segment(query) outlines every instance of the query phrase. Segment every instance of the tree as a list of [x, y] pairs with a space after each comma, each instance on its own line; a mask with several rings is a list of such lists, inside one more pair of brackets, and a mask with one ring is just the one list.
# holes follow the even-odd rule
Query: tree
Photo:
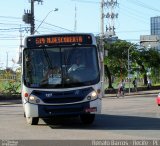
[[159, 65], [160, 58], [160, 54], [156, 49], [152, 48], [151, 49], [141, 48], [141, 49], [136, 51], [135, 53], [134, 51], [134, 58], [139, 66], [140, 66], [140, 70], [142, 75], [143, 75], [144, 79], [144, 85], [147, 85], [147, 69], [152, 68], [153, 70], [158, 69], [160, 68], [160, 63]]
[[[126, 41], [123, 41], [119, 40], [115, 42], [110, 44], [109, 43], [105, 43], [105, 49], [109, 50], [108, 51], [108, 56], [104, 58], [105, 66], [105, 74], [108, 78], [109, 84], [108, 88], [113, 88], [112, 85], [112, 76], [120, 78], [118, 79], [126, 78], [128, 75], [128, 63], [130, 64], [130, 68], [131, 68], [130, 72], [133, 74], [138, 71], [139, 71], [141, 75], [143, 75], [145, 86], [147, 83], [147, 70], [150, 69], [151, 69], [152, 73], [156, 71], [154, 70], [160, 70], [160, 63], [159, 65], [160, 59], [160, 53], [156, 50], [154, 48], [148, 49], [144, 48], [141, 48], [135, 44], [130, 43]], [[129, 61], [131, 62], [128, 62], [128, 48], [129, 50]]]
[[122, 79], [123, 77], [124, 79], [127, 75], [127, 62], [128, 56], [127, 58], [128, 53], [128, 49], [131, 44], [125, 41], [118, 40], [117, 42], [110, 44], [105, 43], [105, 49], [109, 50], [108, 51], [108, 57], [105, 57], [105, 68], [106, 74], [108, 78], [109, 82], [109, 87], [107, 88], [113, 88], [112, 85], [112, 80], [111, 78], [113, 75]]

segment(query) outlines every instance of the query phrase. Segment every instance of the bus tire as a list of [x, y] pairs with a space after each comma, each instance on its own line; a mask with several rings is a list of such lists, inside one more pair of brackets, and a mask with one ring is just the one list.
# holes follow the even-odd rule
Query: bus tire
[[79, 116], [81, 117], [80, 118], [83, 124], [92, 124], [95, 118], [95, 114], [83, 114]]
[[37, 117], [26, 117], [27, 123], [31, 125], [37, 125], [39, 121], [39, 118]]
[[24, 113], [24, 117], [26, 117], [25, 111]]

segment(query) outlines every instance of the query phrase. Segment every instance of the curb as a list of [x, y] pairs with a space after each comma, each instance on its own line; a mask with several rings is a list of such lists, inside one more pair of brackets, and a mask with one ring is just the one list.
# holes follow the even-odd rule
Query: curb
[[0, 105], [7, 105], [18, 104], [22, 104], [22, 103], [21, 99], [17, 100], [9, 99], [11, 100], [0, 100]]

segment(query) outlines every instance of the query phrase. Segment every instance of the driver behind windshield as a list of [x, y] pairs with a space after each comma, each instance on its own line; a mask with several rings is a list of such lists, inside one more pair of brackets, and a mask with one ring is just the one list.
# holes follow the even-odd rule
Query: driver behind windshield
[[82, 60], [81, 56], [77, 56], [75, 59], [75, 61], [68, 70], [68, 72], [70, 72], [75, 71], [79, 68], [85, 67], [83, 63], [82, 65]]

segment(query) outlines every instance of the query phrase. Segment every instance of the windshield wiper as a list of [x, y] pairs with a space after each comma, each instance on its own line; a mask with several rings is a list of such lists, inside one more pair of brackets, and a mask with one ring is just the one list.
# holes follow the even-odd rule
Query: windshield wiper
[[46, 52], [46, 48], [43, 48], [43, 51], [47, 62], [50, 69], [52, 68], [52, 63], [47, 51]]

